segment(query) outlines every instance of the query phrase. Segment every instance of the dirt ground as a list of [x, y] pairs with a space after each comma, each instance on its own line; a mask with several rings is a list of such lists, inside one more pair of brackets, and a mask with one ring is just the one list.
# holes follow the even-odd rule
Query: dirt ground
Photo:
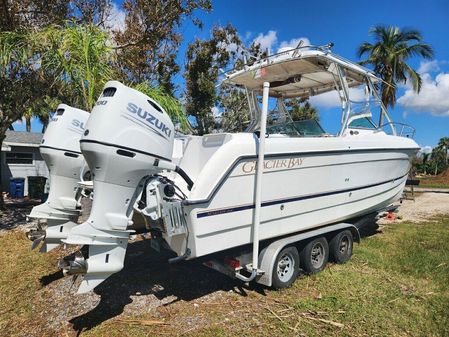
[[24, 231], [35, 226], [37, 222], [27, 222], [26, 217], [30, 212], [33, 206], [41, 204], [40, 200], [9, 199], [5, 199], [5, 202], [7, 209], [5, 212], [0, 211], [0, 235], [7, 233], [11, 230], [20, 230]]
[[[397, 203], [399, 206], [397, 215], [398, 219], [395, 221], [410, 222], [425, 222], [429, 221], [436, 216], [443, 214], [449, 214], [449, 193], [424, 193], [416, 195], [415, 200], [403, 200], [402, 203]], [[390, 220], [382, 219], [382, 223]]]
[[[169, 305], [180, 301], [175, 310], [195, 310], [199, 306], [220, 304], [224, 301], [232, 302], [241, 301], [242, 295], [247, 296], [248, 289], [240, 282], [232, 280], [193, 261], [171, 265], [167, 264], [168, 253], [158, 254], [150, 247], [149, 240], [137, 240], [129, 244], [124, 269], [111, 277], [90, 293], [81, 295], [74, 294], [81, 279], [73, 281], [71, 277], [64, 277], [56, 266], [56, 260], [68, 254], [62, 248], [50, 253], [55, 262], [54, 272], [40, 278], [41, 287], [36, 294], [36, 301], [47, 303], [45, 312], [36, 312], [36, 316], [42, 316], [40, 320], [45, 321], [44, 331], [71, 331], [70, 335], [88, 330], [106, 321], [151, 313], [153, 318], [164, 320], [175, 314], [180, 327], [194, 328], [202, 325], [203, 316], [185, 315], [174, 313]], [[423, 222], [437, 215], [449, 214], [449, 193], [424, 193], [416, 197], [415, 201], [405, 199], [399, 208], [400, 221]], [[34, 203], [11, 206], [8, 212], [2, 214], [0, 220], [0, 235], [12, 231], [24, 231], [34, 224], [26, 223], [26, 217]], [[42, 330], [35, 333], [27, 331], [26, 336], [42, 336]], [[250, 297], [261, 296], [258, 291], [250, 291]], [[390, 221], [382, 218], [381, 222]]]

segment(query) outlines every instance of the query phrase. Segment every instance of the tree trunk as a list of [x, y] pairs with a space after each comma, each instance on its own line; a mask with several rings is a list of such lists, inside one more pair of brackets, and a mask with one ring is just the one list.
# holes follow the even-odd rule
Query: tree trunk
[[48, 127], [49, 122], [48, 119], [46, 120], [43, 122], [42, 121], [43, 126], [42, 124], [42, 131], [40, 132], [44, 133], [45, 132], [47, 127]]
[[200, 117], [198, 116], [196, 116], [197, 122], [197, 129], [198, 135], [203, 136], [205, 132], [204, 128], [204, 124]]
[[446, 164], [447, 167], [447, 156], [448, 158], [447, 153], [447, 146], [445, 146], [444, 149], [444, 160]]
[[27, 132], [31, 132], [31, 118], [28, 118], [27, 116], [26, 121], [26, 130]]
[[[3, 184], [2, 186], [3, 162], [0, 154], [0, 209], [1, 211], [5, 211], [6, 210], [3, 197]], [[9, 128], [8, 126], [4, 127], [4, 126], [0, 128], [0, 149], [1, 149], [3, 142], [6, 136], [5, 134], [7, 129]]]
[[[392, 77], [391, 72], [390, 70], [383, 80], [385, 83], [382, 82], [381, 87], [381, 100], [386, 110], [390, 104], [389, 96], [388, 92], [390, 88], [389, 87], [389, 83], [391, 86], [392, 81]], [[381, 107], [381, 112], [379, 118], [379, 127], [381, 127], [384, 121], [383, 120], [382, 108]]]

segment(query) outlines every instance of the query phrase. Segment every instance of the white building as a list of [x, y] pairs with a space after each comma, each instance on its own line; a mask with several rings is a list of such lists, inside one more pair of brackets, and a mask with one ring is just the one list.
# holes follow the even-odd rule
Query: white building
[[20, 177], [25, 178], [25, 197], [28, 193], [28, 181], [27, 177], [32, 176], [43, 176], [48, 178], [49, 174], [48, 169], [39, 151], [39, 146], [42, 140], [43, 134], [41, 133], [37, 133], [13, 131], [7, 131], [6, 136], [1, 149], [1, 178], [3, 191], [9, 192], [10, 178]]

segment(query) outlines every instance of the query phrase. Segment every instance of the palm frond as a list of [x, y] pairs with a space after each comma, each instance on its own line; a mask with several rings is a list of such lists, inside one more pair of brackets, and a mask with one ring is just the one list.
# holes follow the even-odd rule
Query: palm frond
[[143, 82], [136, 85], [134, 85], [134, 89], [138, 90], [154, 100], [161, 105], [161, 106], [167, 113], [174, 122], [180, 124], [181, 131], [186, 132], [191, 132], [191, 127], [186, 115], [183, 110], [181, 104], [177, 99], [172, 96], [168, 94], [160, 87], [155, 87], [151, 86], [148, 82]]
[[431, 46], [423, 42], [422, 34], [417, 30], [409, 28], [400, 29], [394, 26], [386, 27], [388, 26], [379, 25], [371, 28], [369, 32], [373, 37], [375, 43], [371, 44], [367, 42], [363, 42], [357, 49], [357, 53], [359, 57], [367, 54], [367, 58], [359, 62], [360, 64], [371, 65], [375, 73], [386, 83], [381, 86], [382, 96], [382, 100], [385, 106], [394, 106], [396, 94], [396, 83], [406, 83], [409, 78], [413, 85], [414, 90], [419, 92], [421, 85], [421, 79], [418, 73], [407, 64], [408, 59], [412, 57], [421, 57], [428, 59], [433, 58], [433, 50]]
[[412, 83], [413, 88], [415, 92], [419, 93], [421, 89], [422, 84], [422, 80], [421, 77], [418, 72], [417, 72], [409, 66], [407, 65], [405, 65], [405, 71], [407, 74]]
[[358, 47], [357, 51], [357, 55], [359, 58], [363, 56], [363, 54], [367, 53], [373, 50], [374, 46], [370, 43], [366, 42], [364, 42]]

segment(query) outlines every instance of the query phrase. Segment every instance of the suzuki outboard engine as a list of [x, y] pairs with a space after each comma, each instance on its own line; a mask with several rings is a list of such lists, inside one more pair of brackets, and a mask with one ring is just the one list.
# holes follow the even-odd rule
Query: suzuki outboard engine
[[165, 169], [177, 171], [177, 167], [171, 163], [174, 138], [174, 127], [167, 113], [154, 101], [142, 93], [115, 81], [109, 81], [106, 85], [91, 114], [81, 141], [81, 150], [92, 172], [94, 193], [91, 214], [86, 222], [73, 228], [64, 243], [76, 245], [84, 245], [83, 254], [88, 250], [88, 256], [79, 256], [73, 261], [61, 260], [60, 265], [66, 275], [85, 274], [78, 293], [83, 293], [91, 290], [112, 274], [122, 270], [130, 231], [128, 228], [132, 225], [133, 205], [144, 187], [143, 185], [147, 177], [158, 173]]
[[[49, 170], [50, 180], [50, 187], [48, 199], [45, 203], [34, 207], [28, 217], [39, 219], [38, 228], [30, 230], [27, 235], [33, 242], [32, 248], [36, 247], [40, 241], [45, 240], [41, 248], [41, 252], [47, 252], [59, 245], [61, 239], [66, 238], [69, 231], [75, 225], [80, 212], [80, 206], [75, 198], [76, 191], [82, 169], [86, 164], [80, 150], [79, 142], [90, 114], [88, 112], [63, 104], [59, 104], [55, 115], [51, 120], [44, 134], [40, 148], [40, 152]], [[40, 219], [46, 219], [47, 229], [41, 228]]]

